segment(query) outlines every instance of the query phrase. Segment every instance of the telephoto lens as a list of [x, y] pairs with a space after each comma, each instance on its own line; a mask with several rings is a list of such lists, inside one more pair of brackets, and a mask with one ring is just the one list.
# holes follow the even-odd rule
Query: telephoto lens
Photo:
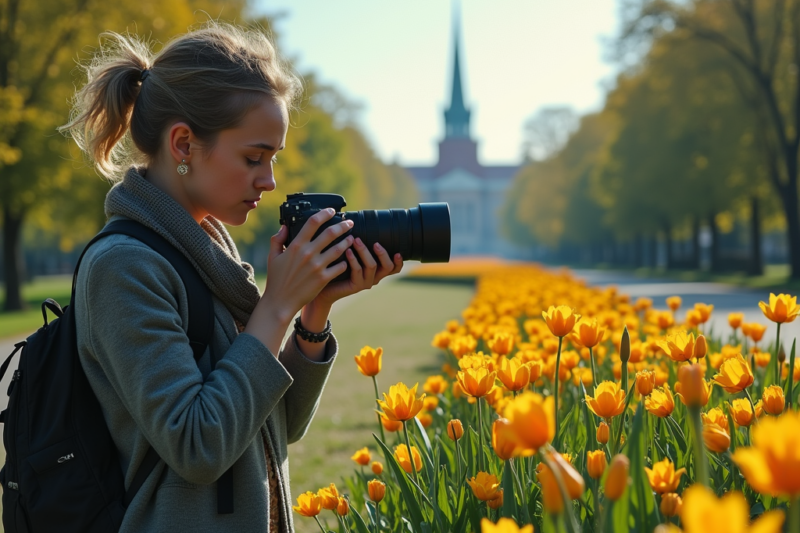
[[[421, 203], [417, 207], [406, 209], [365, 210], [341, 212], [346, 203], [341, 195], [322, 193], [301, 193], [287, 195], [287, 201], [280, 206], [280, 223], [286, 225], [289, 231], [287, 247], [297, 235], [307, 220], [322, 209], [333, 208], [337, 213], [315, 233], [314, 238], [326, 228], [343, 220], [352, 220], [354, 224], [350, 231], [336, 239], [331, 246], [351, 234], [361, 239], [379, 263], [372, 246], [378, 242], [385, 248], [390, 258], [396, 253], [400, 253], [404, 261], [411, 260], [427, 263], [434, 262], [450, 262], [451, 230], [449, 207], [446, 202]], [[349, 264], [347, 270], [333, 281], [349, 279], [350, 269]], [[344, 253], [331, 264], [346, 260]]]

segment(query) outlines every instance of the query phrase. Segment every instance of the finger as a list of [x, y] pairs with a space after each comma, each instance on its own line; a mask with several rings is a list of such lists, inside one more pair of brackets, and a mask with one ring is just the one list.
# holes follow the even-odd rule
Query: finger
[[345, 251], [347, 262], [349, 263], [351, 270], [351, 280], [355, 283], [359, 284], [363, 283], [363, 269], [355, 254], [352, 249], [353, 248], [349, 248]]
[[284, 248], [284, 244], [288, 237], [288, 230], [286, 226], [282, 225], [278, 232], [270, 238], [270, 245], [269, 258], [276, 257], [282, 253]]
[[377, 263], [375, 259], [364, 242], [360, 238], [356, 238], [354, 244], [354, 248], [359, 254], [363, 262], [365, 270], [370, 271], [375, 271], [377, 268]]
[[378, 243], [374, 244], [373, 248], [381, 264], [381, 272], [385, 272], [387, 273], [391, 272], [394, 267], [393, 263], [388, 254], [387, 250]]
[[316, 253], [319, 253], [333, 242], [341, 237], [351, 230], [354, 224], [352, 220], [347, 220], [334, 224], [326, 228], [316, 237], [311, 242]]
[[353, 235], [349, 235], [333, 246], [320, 255], [323, 264], [328, 265], [340, 257], [346, 250], [352, 246], [354, 239]]
[[305, 223], [298, 234], [295, 239], [302, 243], [309, 242], [320, 227], [335, 215], [335, 211], [332, 207], [331, 208], [323, 209], [311, 216]]

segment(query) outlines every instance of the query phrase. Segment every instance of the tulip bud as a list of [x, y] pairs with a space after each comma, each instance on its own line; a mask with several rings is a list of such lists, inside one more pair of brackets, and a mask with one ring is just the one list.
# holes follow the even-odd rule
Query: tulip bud
[[677, 516], [680, 512], [682, 504], [682, 499], [677, 493], [666, 493], [661, 496], [661, 502], [660, 509], [662, 514], [667, 517]]
[[378, 480], [370, 480], [368, 483], [368, 491], [370, 499], [375, 502], [380, 502], [384, 498], [385, 494], [386, 487], [385, 483]]
[[770, 415], [778, 415], [783, 412], [785, 405], [785, 397], [782, 388], [778, 385], [773, 385], [764, 389], [762, 396], [763, 410]]
[[624, 493], [629, 481], [629, 469], [630, 463], [628, 458], [622, 454], [617, 454], [612, 460], [609, 467], [609, 471], [605, 481], [604, 490], [605, 496], [612, 501], [618, 500]]
[[381, 475], [382, 471], [383, 471], [383, 467], [382, 463], [375, 461], [373, 462], [372, 463], [371, 468], [374, 474], [377, 475]]
[[606, 444], [609, 440], [609, 427], [605, 422], [601, 422], [596, 431], [596, 439], [599, 444]]
[[636, 388], [640, 395], [647, 396], [651, 394], [655, 385], [655, 372], [648, 370], [643, 370], [636, 373]]
[[502, 507], [503, 503], [503, 489], [499, 489], [497, 497], [491, 500], [487, 501], [487, 504], [489, 508], [496, 510]]
[[627, 364], [630, 358], [631, 352], [631, 348], [630, 337], [627, 326], [625, 326], [623, 332], [620, 344], [620, 358], [623, 364]]
[[349, 512], [349, 505], [348, 500], [340, 496], [338, 505], [336, 511], [338, 515], [342, 516], [346, 516]]
[[599, 479], [603, 474], [607, 465], [606, 453], [602, 450], [587, 451], [587, 470], [590, 476], [594, 479]]
[[448, 437], [452, 440], [456, 441], [460, 439], [463, 435], [463, 425], [459, 419], [453, 419], [448, 423], [447, 427], [447, 431]]
[[687, 406], [696, 406], [701, 405], [704, 392], [704, 373], [702, 367], [696, 364], [685, 365], [680, 367], [678, 373], [679, 382], [681, 386], [680, 391], [683, 398]]
[[705, 357], [707, 350], [707, 343], [705, 338], [703, 335], [699, 335], [694, 346], [693, 354], [695, 358], [699, 359]]

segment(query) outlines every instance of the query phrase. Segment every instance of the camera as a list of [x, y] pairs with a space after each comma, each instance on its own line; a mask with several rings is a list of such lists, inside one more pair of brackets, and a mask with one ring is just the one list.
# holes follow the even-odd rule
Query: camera
[[[280, 207], [280, 223], [288, 227], [289, 235], [286, 243], [287, 247], [299, 233], [306, 221], [321, 210], [331, 208], [335, 210], [334, 216], [323, 224], [313, 236], [312, 240], [328, 227], [346, 220], [352, 220], [354, 224], [350, 230], [333, 241], [326, 249], [336, 244], [351, 234], [361, 239], [379, 264], [372, 245], [378, 242], [385, 248], [390, 258], [399, 252], [403, 259], [424, 262], [450, 262], [451, 231], [449, 205], [445, 202], [419, 203], [418, 207], [407, 209], [366, 210], [341, 212], [346, 205], [345, 199], [340, 195], [325, 193], [298, 193], [287, 195], [287, 200]], [[333, 281], [350, 279], [350, 267], [348, 263], [347, 270]], [[331, 264], [347, 260], [343, 254]]]

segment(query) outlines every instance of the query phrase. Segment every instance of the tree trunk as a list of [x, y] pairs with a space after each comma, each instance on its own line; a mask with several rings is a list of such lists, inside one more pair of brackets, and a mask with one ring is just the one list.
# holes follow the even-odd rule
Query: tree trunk
[[666, 269], [669, 270], [674, 267], [674, 259], [673, 255], [672, 244], [671, 225], [667, 222], [664, 227], [665, 245]]
[[12, 213], [8, 206], [3, 206], [3, 262], [6, 297], [4, 311], [15, 311], [23, 309], [23, 302], [21, 296], [21, 282], [24, 276], [24, 264], [21, 243], [21, 231], [23, 216]]
[[690, 262], [690, 268], [696, 270], [700, 270], [700, 258], [701, 254], [700, 237], [700, 220], [699, 216], [693, 217], [692, 238], [692, 258]]
[[751, 217], [750, 221], [751, 225], [750, 232], [750, 255], [748, 267], [748, 274], [754, 276], [759, 276], [763, 274], [763, 264], [761, 248], [761, 234], [759, 204], [758, 199], [754, 194], [751, 198]]
[[789, 261], [791, 272], [790, 276], [792, 280], [800, 280], [800, 215], [798, 208], [798, 197], [797, 182], [790, 179], [785, 189], [786, 194], [779, 195], [783, 204], [787, 227], [787, 232], [789, 256]]
[[711, 213], [708, 218], [708, 222], [711, 234], [710, 263], [710, 268], [711, 272], [721, 272], [722, 268], [720, 257], [720, 233], [716, 221], [716, 213]]
[[658, 241], [657, 236], [654, 232], [650, 239], [649, 246], [649, 266], [654, 269], [658, 267]]

